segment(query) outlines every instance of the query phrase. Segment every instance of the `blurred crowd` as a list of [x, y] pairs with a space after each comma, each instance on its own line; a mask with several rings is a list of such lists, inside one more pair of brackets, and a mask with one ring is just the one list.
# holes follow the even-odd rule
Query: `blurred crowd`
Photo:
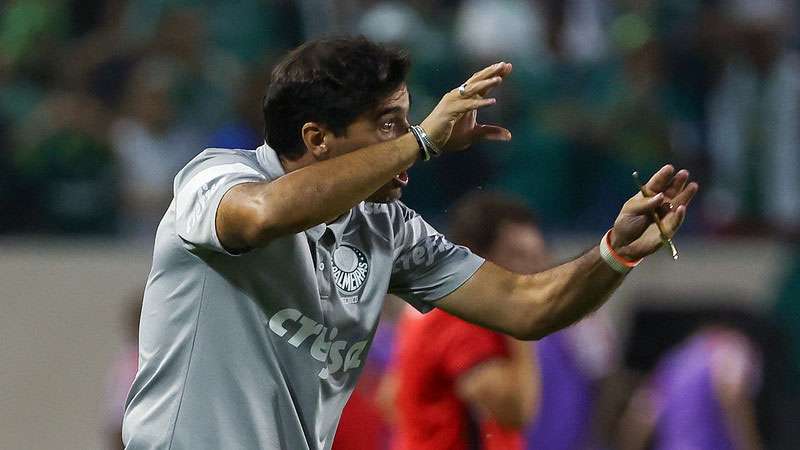
[[98, 233], [151, 236], [172, 195], [172, 176], [192, 157], [208, 146], [254, 148], [264, 140], [260, 104], [274, 58], [311, 36], [336, 33], [357, 33], [407, 48], [415, 61], [411, 78], [412, 121], [419, 121], [447, 90], [459, 85], [472, 71], [496, 59], [514, 62], [514, 73], [499, 92], [499, 104], [483, 113], [482, 120], [503, 123], [515, 133], [512, 144], [487, 145], [413, 169], [405, 200], [435, 223], [440, 223], [450, 200], [473, 189], [494, 188], [517, 193], [539, 212], [545, 231], [600, 231], [608, 227], [617, 205], [633, 192], [632, 170], [648, 173], [668, 161], [690, 169], [704, 187], [686, 228], [696, 233], [797, 235], [800, 221], [800, 69], [797, 10], [790, 0], [479, 0], [406, 1], [354, 0], [331, 2], [319, 0], [12, 0], [4, 2], [0, 30], [0, 171], [1, 232]]

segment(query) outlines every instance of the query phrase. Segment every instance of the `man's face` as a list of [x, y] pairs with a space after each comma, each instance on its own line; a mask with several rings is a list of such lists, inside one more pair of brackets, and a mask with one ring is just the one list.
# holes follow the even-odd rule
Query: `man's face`
[[[345, 154], [364, 147], [385, 141], [395, 139], [406, 133], [409, 126], [407, 118], [410, 106], [410, 100], [407, 88], [404, 83], [396, 91], [385, 98], [376, 109], [360, 116], [348, 127], [343, 135], [328, 140], [327, 145], [333, 157]], [[366, 199], [370, 202], [388, 203], [399, 199], [402, 194], [402, 188], [408, 183], [409, 179], [407, 172], [403, 171]]]
[[509, 270], [519, 273], [533, 273], [541, 271], [548, 267], [549, 256], [542, 236], [536, 227], [525, 223], [509, 223], [501, 224], [496, 240], [490, 250], [488, 259]]

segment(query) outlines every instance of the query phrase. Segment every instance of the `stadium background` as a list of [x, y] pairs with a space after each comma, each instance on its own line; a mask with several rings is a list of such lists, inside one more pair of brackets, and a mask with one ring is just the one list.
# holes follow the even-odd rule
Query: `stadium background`
[[[799, 21], [796, 4], [771, 0], [452, 0], [400, 2], [303, 0], [5, 0], [0, 27], [0, 401], [0, 449], [106, 448], [110, 368], [121, 348], [130, 344], [131, 317], [147, 274], [155, 226], [171, 197], [171, 175], [205, 146], [256, 147], [261, 140], [260, 105], [268, 70], [278, 55], [308, 38], [331, 33], [358, 33], [407, 47], [415, 63], [410, 82], [413, 121], [419, 121], [441, 96], [486, 62], [513, 61], [515, 70], [498, 94], [499, 103], [482, 117], [508, 126], [515, 135], [512, 144], [482, 144], [468, 152], [414, 167], [403, 200], [439, 225], [452, 201], [472, 189], [503, 189], [525, 198], [536, 211], [558, 257], [566, 258], [593, 244], [609, 226], [621, 202], [633, 192], [631, 170], [647, 173], [667, 161], [691, 170], [703, 189], [677, 242], [682, 257], [676, 264], [659, 252], [636, 272], [608, 307], [620, 334], [629, 341], [625, 361], [634, 369], [646, 363], [682, 325], [681, 313], [736, 309], [761, 324], [768, 349], [764, 392], [759, 398], [759, 420], [769, 448], [800, 448], [792, 426], [798, 423], [796, 386], [800, 336], [800, 199], [800, 74], [797, 55]], [[740, 112], [726, 100], [763, 95], [759, 108]], [[741, 82], [755, 66], [763, 69], [762, 90], [750, 91]], [[663, 336], [651, 332], [655, 320]]]

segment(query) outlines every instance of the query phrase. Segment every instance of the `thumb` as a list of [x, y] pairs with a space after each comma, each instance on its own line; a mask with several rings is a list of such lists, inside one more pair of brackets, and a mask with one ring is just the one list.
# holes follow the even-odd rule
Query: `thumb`
[[476, 138], [500, 141], [510, 141], [512, 137], [511, 132], [507, 129], [499, 126], [478, 124], [475, 128], [473, 135]]
[[652, 197], [646, 198], [640, 195], [638, 195], [629, 200], [628, 204], [626, 206], [627, 212], [638, 215], [649, 214], [647, 213], [653, 212], [662, 205], [664, 201], [664, 196], [662, 192]]

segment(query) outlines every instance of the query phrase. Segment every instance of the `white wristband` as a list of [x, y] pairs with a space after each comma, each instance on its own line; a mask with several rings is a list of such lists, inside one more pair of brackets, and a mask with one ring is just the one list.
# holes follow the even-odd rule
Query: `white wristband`
[[637, 260], [633, 261], [627, 259], [618, 254], [610, 245], [610, 235], [611, 229], [603, 237], [599, 245], [600, 254], [602, 259], [614, 270], [622, 274], [627, 274], [643, 260], [641, 258]]

